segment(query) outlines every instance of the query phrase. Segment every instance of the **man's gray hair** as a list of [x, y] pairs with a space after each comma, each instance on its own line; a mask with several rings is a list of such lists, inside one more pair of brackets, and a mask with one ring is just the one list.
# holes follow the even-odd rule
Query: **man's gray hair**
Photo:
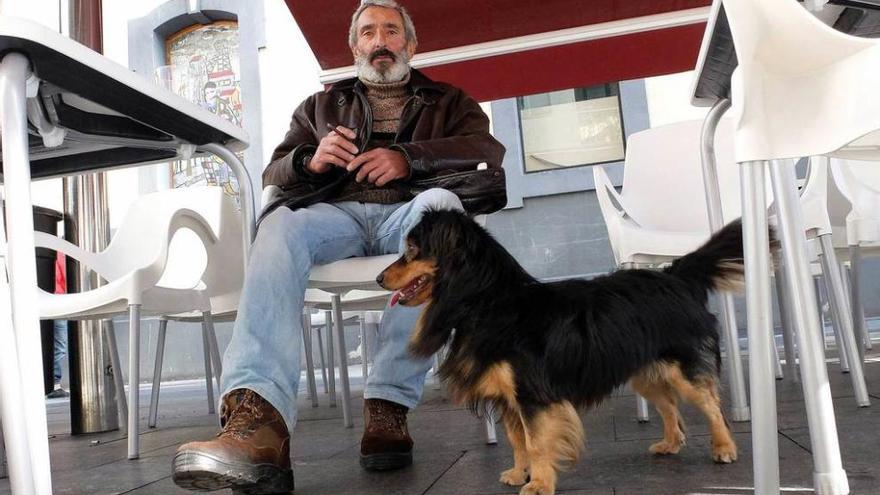
[[400, 13], [403, 20], [405, 35], [407, 42], [417, 43], [417, 38], [415, 28], [411, 18], [405, 8], [403, 7], [394, 0], [361, 0], [360, 5], [353, 14], [350, 26], [349, 35], [349, 45], [353, 47], [357, 42], [357, 22], [361, 14], [366, 8], [375, 6], [393, 9]]

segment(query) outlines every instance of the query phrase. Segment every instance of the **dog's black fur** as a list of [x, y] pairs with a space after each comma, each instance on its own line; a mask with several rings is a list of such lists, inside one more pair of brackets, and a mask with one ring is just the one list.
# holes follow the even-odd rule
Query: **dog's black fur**
[[[742, 227], [737, 220], [713, 236], [706, 244], [661, 271], [626, 270], [593, 279], [543, 283], [530, 276], [492, 236], [464, 214], [454, 211], [429, 211], [408, 234], [408, 252], [384, 272], [386, 282], [392, 274], [399, 282], [386, 283], [386, 288], [397, 289], [419, 277], [426, 278], [427, 303], [410, 345], [411, 352], [420, 357], [431, 356], [449, 342], [448, 354], [439, 372], [460, 398], [477, 410], [483, 400], [493, 400], [504, 414], [516, 414], [526, 426], [551, 405], [568, 402], [577, 407], [593, 406], [632, 378], [660, 364], [677, 366], [688, 382], [716, 384], [720, 366], [719, 341], [716, 317], [707, 310], [708, 293], [742, 279]], [[478, 392], [487, 373], [498, 363], [508, 363], [513, 376], [515, 400]], [[407, 273], [414, 261], [434, 268], [426, 273]]]

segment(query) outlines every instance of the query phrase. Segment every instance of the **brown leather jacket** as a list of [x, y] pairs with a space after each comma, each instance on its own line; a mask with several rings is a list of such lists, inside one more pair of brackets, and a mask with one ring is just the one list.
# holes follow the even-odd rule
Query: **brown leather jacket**
[[[489, 120], [476, 102], [462, 91], [448, 84], [432, 81], [417, 70], [412, 70], [410, 82], [414, 95], [405, 104], [395, 142], [390, 148], [403, 152], [409, 161], [412, 173], [404, 182], [413, 182], [448, 173], [475, 169], [483, 161], [492, 169], [500, 169], [505, 149], [489, 132]], [[278, 185], [283, 191], [282, 198], [272, 206], [285, 205], [294, 209], [332, 198], [345, 178], [345, 170], [337, 167], [324, 174], [311, 174], [305, 167], [305, 163], [315, 151], [320, 140], [329, 132], [328, 126], [342, 125], [357, 130], [356, 145], [360, 148], [369, 141], [372, 128], [372, 117], [364, 86], [356, 77], [336, 83], [328, 90], [311, 95], [294, 112], [290, 127], [283, 141], [273, 152], [270, 163], [263, 172], [263, 186]]]

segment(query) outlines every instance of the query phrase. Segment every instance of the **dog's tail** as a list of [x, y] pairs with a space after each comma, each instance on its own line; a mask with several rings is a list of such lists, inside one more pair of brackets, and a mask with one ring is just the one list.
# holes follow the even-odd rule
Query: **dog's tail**
[[[664, 271], [685, 280], [692, 284], [696, 290], [703, 294], [713, 290], [732, 291], [737, 291], [742, 289], [744, 281], [743, 246], [742, 226], [740, 220], [736, 220], [715, 233], [706, 243], [696, 250], [675, 261]], [[771, 243], [773, 234], [771, 230]]]

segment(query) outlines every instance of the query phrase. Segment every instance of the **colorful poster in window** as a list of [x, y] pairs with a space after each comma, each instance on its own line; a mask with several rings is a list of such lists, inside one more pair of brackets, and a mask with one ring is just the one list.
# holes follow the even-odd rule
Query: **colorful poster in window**
[[[232, 21], [220, 21], [207, 25], [191, 26], [168, 38], [166, 42], [166, 59], [170, 73], [170, 85], [174, 92], [207, 109], [238, 126], [242, 127], [241, 74], [239, 60], [239, 35], [237, 23]], [[172, 163], [172, 188], [194, 185], [214, 185], [223, 187], [227, 193], [237, 198], [239, 187], [235, 177], [223, 161], [213, 156], [176, 161]]]

